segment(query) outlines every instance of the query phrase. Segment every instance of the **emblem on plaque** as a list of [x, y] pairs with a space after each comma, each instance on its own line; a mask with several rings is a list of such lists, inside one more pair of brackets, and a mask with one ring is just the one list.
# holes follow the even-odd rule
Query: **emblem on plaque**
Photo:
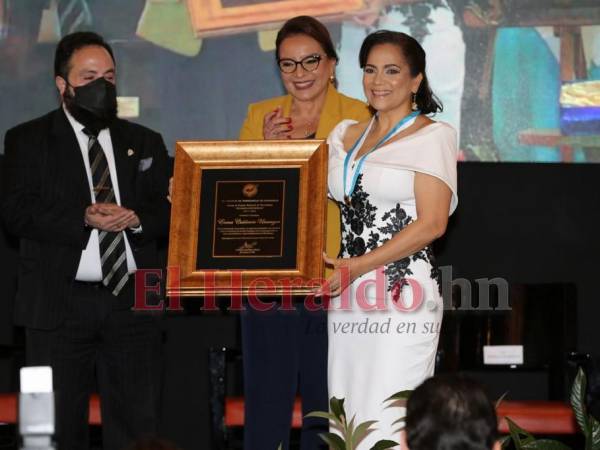
[[258, 187], [259, 185], [255, 183], [248, 183], [243, 186], [242, 193], [244, 197], [248, 198], [252, 198], [256, 196], [258, 192]]

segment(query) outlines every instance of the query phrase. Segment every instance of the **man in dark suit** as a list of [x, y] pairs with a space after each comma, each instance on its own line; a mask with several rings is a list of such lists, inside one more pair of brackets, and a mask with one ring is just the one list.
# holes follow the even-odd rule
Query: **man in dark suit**
[[84, 450], [88, 448], [88, 399], [96, 379], [101, 398], [104, 449], [119, 450], [141, 434], [153, 434], [157, 429], [162, 337], [157, 316], [133, 311], [136, 269], [159, 268], [157, 241], [168, 234], [169, 206], [166, 197], [169, 176], [166, 149], [160, 135], [146, 128], [116, 118], [115, 61], [110, 47], [98, 34], [86, 32], [67, 35], [58, 45], [55, 58], [55, 81], [63, 102], [59, 109], [9, 130], [5, 137], [5, 178], [2, 203], [2, 213], [7, 229], [20, 238], [19, 282], [15, 310], [16, 323], [26, 328], [28, 365], [52, 365], [56, 398], [58, 447], [62, 450]]

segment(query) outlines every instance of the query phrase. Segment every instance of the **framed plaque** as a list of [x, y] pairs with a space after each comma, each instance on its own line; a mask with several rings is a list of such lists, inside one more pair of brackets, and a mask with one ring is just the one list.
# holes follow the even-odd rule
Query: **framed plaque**
[[316, 16], [322, 19], [339, 19], [364, 8], [364, 0], [313, 0], [309, 1], [301, 0], [187, 0], [192, 25], [198, 37], [245, 32], [265, 28], [274, 28], [282, 24], [291, 17], [302, 15]]
[[310, 293], [322, 279], [324, 264], [321, 256], [325, 248], [327, 185], [327, 144], [319, 140], [235, 141], [178, 142], [176, 146], [169, 253], [169, 274], [166, 291], [169, 295], [190, 296], [250, 294], [303, 295]]

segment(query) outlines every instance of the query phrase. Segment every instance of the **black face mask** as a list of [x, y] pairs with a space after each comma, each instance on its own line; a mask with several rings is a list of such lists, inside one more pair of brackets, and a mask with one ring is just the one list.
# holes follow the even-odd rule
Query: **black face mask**
[[68, 110], [75, 119], [86, 127], [96, 132], [108, 127], [115, 120], [117, 113], [116, 88], [114, 84], [101, 77], [87, 84], [77, 87], [72, 87], [74, 96], [67, 87], [64, 96], [64, 102]]

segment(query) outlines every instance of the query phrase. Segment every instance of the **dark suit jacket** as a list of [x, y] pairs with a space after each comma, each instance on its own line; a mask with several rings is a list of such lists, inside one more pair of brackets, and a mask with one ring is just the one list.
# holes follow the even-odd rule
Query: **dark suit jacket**
[[[18, 252], [18, 241], [13, 236], [9, 236], [0, 220], [0, 269], [0, 287], [1, 291], [0, 310], [0, 346], [11, 346], [15, 344], [14, 339], [14, 329], [12, 320], [14, 308], [14, 301], [16, 292], [17, 280]], [[2, 195], [4, 156], [0, 153], [0, 199]]]
[[[81, 254], [88, 242], [90, 231], [84, 225], [84, 213], [91, 200], [84, 162], [76, 136], [63, 110], [60, 108], [44, 116], [11, 129], [6, 133], [4, 183], [1, 213], [8, 231], [20, 238], [19, 280], [15, 310], [15, 320], [18, 325], [42, 329], [53, 329], [62, 323], [64, 310], [78, 266]], [[157, 252], [157, 240], [168, 233], [170, 207], [166, 197], [169, 174], [167, 153], [161, 136], [145, 127], [118, 119], [110, 129], [114, 152], [121, 203], [136, 212], [142, 224], [143, 232], [136, 235], [128, 232], [128, 239], [138, 268], [160, 268]], [[132, 289], [127, 289], [128, 295], [132, 295]]]

